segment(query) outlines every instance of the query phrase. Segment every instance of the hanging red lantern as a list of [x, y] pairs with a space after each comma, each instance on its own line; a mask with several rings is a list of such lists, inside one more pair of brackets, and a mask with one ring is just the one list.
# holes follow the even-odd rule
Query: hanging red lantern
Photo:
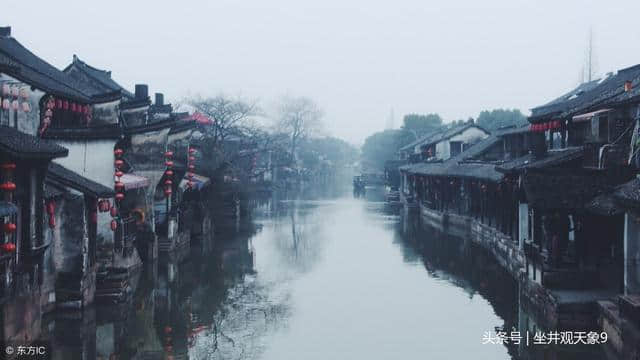
[[16, 166], [16, 164], [14, 163], [4, 163], [0, 165], [0, 167], [2, 170], [9, 171], [15, 170]]
[[170, 158], [175, 154], [171, 151], [166, 151], [164, 155], [166, 156], [164, 157]]
[[49, 219], [48, 224], [49, 222], [49, 227], [52, 228], [52, 229], [56, 227], [55, 216], [50, 216]]
[[172, 181], [168, 179], [163, 183], [168, 186], [172, 185]]
[[11, 233], [15, 232], [17, 228], [16, 224], [12, 223], [6, 223], [5, 225], [4, 223], [3, 229], [5, 233]]
[[20, 109], [20, 105], [18, 100], [13, 100], [11, 104], [11, 106], [12, 110], [17, 111]]
[[194, 170], [195, 169], [195, 165], [191, 164], [189, 166], [188, 164], [188, 168], [191, 170]]
[[117, 161], [116, 159], [114, 163], [116, 168], [120, 169], [124, 163], [124, 161], [119, 159]]
[[11, 88], [11, 96], [16, 97], [20, 96], [19, 95], [19, 90], [18, 86], [14, 85]]
[[62, 105], [63, 110], [69, 110], [69, 101], [65, 100], [64, 100]]
[[112, 231], [116, 231], [118, 227], [118, 224], [116, 220], [112, 220], [110, 224], [110, 227]]
[[172, 332], [172, 328], [169, 326], [165, 326], [164, 330], [165, 334], [170, 334]]
[[118, 148], [114, 150], [114, 154], [117, 158], [118, 157], [122, 156], [124, 152], [123, 150]]
[[120, 201], [124, 199], [125, 197], [126, 196], [122, 193], [117, 193], [115, 196], [116, 199]]
[[15, 191], [16, 187], [16, 184], [12, 182], [8, 181], [7, 182], [0, 184], [0, 190], [7, 191]]
[[192, 162], [196, 160], [197, 159], [193, 156], [189, 156], [188, 160], [189, 158], [189, 162], [190, 160]]
[[166, 166], [170, 168], [174, 165], [173, 161], [169, 161], [171, 160], [165, 162], [165, 164]]
[[63, 108], [63, 101], [61, 99], [57, 99], [56, 102], [56, 109], [62, 110]]
[[11, 104], [9, 100], [8, 99], [4, 99], [3, 101], [2, 99], [2, 109], [7, 110], [9, 110], [11, 106]]
[[125, 186], [126, 185], [122, 182], [119, 181], [115, 183], [115, 188], [119, 190], [124, 188]]
[[70, 105], [70, 109], [72, 112], [76, 112], [77, 110], [77, 106], [75, 102], [72, 102]]
[[165, 173], [165, 175], [169, 177], [173, 176], [174, 172], [171, 170], [166, 170]]
[[169, 197], [172, 193], [172, 189], [168, 187], [164, 190], [165, 197]]
[[54, 201], [48, 201], [46, 205], [46, 210], [49, 215], [53, 215], [55, 212], [56, 205]]
[[22, 111], [26, 113], [32, 112], [31, 111], [31, 107], [30, 103], [27, 102], [23, 102], [22, 105]]
[[15, 252], [16, 248], [16, 245], [13, 243], [4, 243], [6, 244], [2, 244], [1, 247], [4, 252], [9, 252], [7, 253]]
[[189, 154], [193, 154], [197, 151], [196, 150], [195, 148], [189, 148], [189, 151], [188, 149]]
[[110, 211], [110, 215], [113, 217], [116, 217], [117, 215], [117, 209], [116, 207], [112, 207]]
[[5, 96], [9, 96], [10, 94], [10, 86], [7, 84], [3, 84], [2, 87], [2, 95]]

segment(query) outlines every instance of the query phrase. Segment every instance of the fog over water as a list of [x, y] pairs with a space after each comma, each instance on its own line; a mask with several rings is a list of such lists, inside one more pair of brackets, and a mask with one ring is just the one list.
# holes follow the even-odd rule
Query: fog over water
[[446, 120], [474, 117], [482, 110], [503, 107], [527, 110], [561, 94], [578, 83], [584, 61], [589, 29], [593, 28], [598, 74], [640, 63], [640, 48], [632, 45], [640, 38], [640, 30], [629, 16], [640, 11], [640, 1], [568, 1], [411, 1], [301, 1], [285, 0], [263, 1], [222, 1], [138, 2], [120, 0], [90, 3], [79, 1], [33, 2], [8, 0], [0, 6], [0, 24], [12, 25], [14, 37], [61, 69], [70, 62], [73, 54], [95, 66], [113, 71], [113, 77], [131, 90], [135, 83], [149, 83], [151, 91], [162, 91], [171, 102], [193, 93], [214, 94], [221, 91], [259, 99], [267, 110], [275, 99], [286, 93], [313, 97], [325, 111], [326, 132], [359, 144], [368, 134], [385, 128], [392, 107], [395, 114], [395, 126], [399, 126], [403, 113], [439, 112]]

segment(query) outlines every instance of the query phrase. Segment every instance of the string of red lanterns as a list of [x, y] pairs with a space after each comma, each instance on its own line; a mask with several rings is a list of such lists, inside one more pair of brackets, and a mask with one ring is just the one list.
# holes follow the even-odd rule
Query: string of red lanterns
[[193, 147], [190, 146], [188, 149], [188, 170], [187, 175], [186, 173], [188, 179], [187, 184], [188, 189], [192, 190], [194, 185], [193, 180], [194, 176], [195, 166], [196, 157], [195, 157], [197, 150]]
[[[13, 199], [13, 193], [16, 189], [16, 185], [13, 181], [13, 174], [17, 164], [10, 162], [4, 163], [0, 164], [0, 168], [2, 171], [2, 175], [3, 181], [0, 185], [0, 190], [6, 193], [4, 197], [6, 201], [11, 202]], [[4, 252], [10, 253], [15, 252], [16, 248], [15, 243], [11, 241], [10, 237], [17, 229], [17, 225], [12, 222], [3, 223], [2, 229], [5, 235], [2, 245], [0, 247]]]
[[115, 196], [116, 203], [112, 206], [106, 211], [109, 211], [112, 218], [110, 225], [112, 231], [116, 231], [118, 227], [118, 209], [121, 208], [121, 202], [125, 197], [125, 186], [121, 179], [124, 174], [122, 170], [122, 166], [124, 165], [124, 161], [122, 159], [123, 153], [124, 155], [124, 150], [117, 147], [114, 151], [114, 155], [116, 159], [114, 161], [114, 188], [116, 193]]
[[0, 105], [3, 110], [10, 110], [27, 112], [31, 112], [31, 106], [28, 101], [29, 97], [29, 91], [27, 87], [20, 87], [17, 85], [10, 85], [6, 83], [2, 85], [1, 90], [2, 100], [0, 101]]
[[172, 192], [172, 187], [173, 181], [172, 183], [173, 172], [172, 168], [174, 164], [172, 160], [173, 156], [174, 155], [172, 151], [167, 151], [164, 153], [165, 159], [165, 163], [166, 167], [165, 174], [164, 190], [164, 194], [167, 199], [171, 196]]
[[561, 128], [562, 124], [560, 120], [554, 120], [556, 121], [552, 121], [536, 124], [531, 124], [529, 128], [530, 132], [543, 132], [548, 130], [552, 130], [556, 129]]

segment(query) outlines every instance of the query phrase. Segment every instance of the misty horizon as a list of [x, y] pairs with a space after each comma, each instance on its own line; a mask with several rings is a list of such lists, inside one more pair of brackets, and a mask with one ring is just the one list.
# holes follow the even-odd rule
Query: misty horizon
[[621, 21], [640, 7], [640, 3], [630, 2], [623, 8], [597, 2], [508, 2], [492, 1], [479, 4], [461, 1], [446, 2], [435, 6], [408, 1], [390, 5], [354, 2], [347, 5], [333, 1], [311, 4], [283, 0], [267, 3], [222, 1], [214, 4], [197, 1], [182, 2], [179, 7], [118, 2], [87, 7], [72, 1], [68, 11], [59, 11], [59, 3], [42, 3], [36, 12], [30, 9], [27, 2], [11, 2], [3, 6], [0, 24], [12, 27], [12, 36], [60, 70], [70, 63], [74, 54], [92, 66], [111, 71], [113, 78], [131, 91], [136, 83], [148, 84], [151, 92], [163, 92], [167, 101], [175, 103], [191, 95], [211, 96], [222, 93], [256, 99], [267, 109], [282, 95], [309, 96], [323, 109], [326, 133], [360, 145], [369, 134], [388, 128], [391, 110], [395, 114], [393, 125], [399, 127], [406, 113], [439, 113], [446, 122], [478, 116], [481, 111], [499, 108], [519, 109], [526, 115], [531, 108], [547, 102], [569, 90], [581, 81], [589, 32], [593, 28], [597, 76], [640, 63], [640, 49], [627, 46], [640, 32], [631, 21]]

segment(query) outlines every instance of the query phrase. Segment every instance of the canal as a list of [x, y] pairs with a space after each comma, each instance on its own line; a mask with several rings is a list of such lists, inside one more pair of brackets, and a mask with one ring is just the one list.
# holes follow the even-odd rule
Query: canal
[[52, 343], [56, 359], [391, 359], [600, 359], [600, 353], [591, 349], [559, 352], [554, 349], [522, 349], [515, 345], [483, 344], [484, 334], [518, 329], [526, 317], [518, 307], [517, 283], [487, 255], [466, 241], [439, 234], [385, 206], [380, 192], [370, 191], [365, 199], [342, 197], [330, 200], [269, 201], [257, 207], [250, 226], [238, 226], [237, 231], [217, 237], [214, 253], [205, 255], [196, 250], [190, 260], [177, 264], [170, 260], [142, 273], [129, 302], [123, 304], [101, 305], [85, 310], [82, 314], [57, 312], [46, 318], [42, 325], [45, 340]]

